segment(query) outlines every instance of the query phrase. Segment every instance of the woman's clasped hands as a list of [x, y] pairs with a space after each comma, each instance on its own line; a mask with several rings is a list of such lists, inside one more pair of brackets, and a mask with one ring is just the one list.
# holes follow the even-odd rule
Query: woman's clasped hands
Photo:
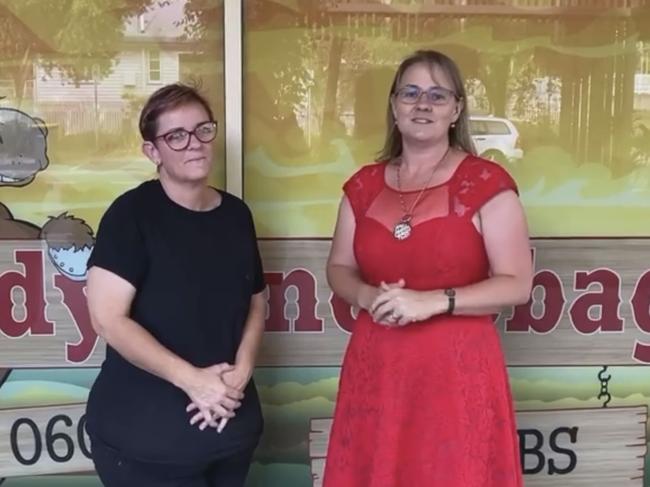
[[382, 325], [391, 327], [404, 326], [411, 323], [425, 320], [433, 316], [443, 313], [445, 308], [443, 294], [439, 291], [418, 291], [405, 288], [405, 279], [400, 279], [396, 282], [392, 283], [381, 282], [376, 295], [368, 310], [375, 322]]
[[196, 368], [192, 378], [184, 388], [191, 401], [185, 411], [189, 413], [196, 411], [190, 420], [190, 425], [198, 424], [199, 429], [203, 430], [209, 426], [215, 428], [219, 434], [226, 425], [229, 419], [234, 417], [236, 409], [240, 407], [244, 396], [243, 391], [250, 378], [251, 374], [242, 367], [226, 363], [222, 363], [204, 368]]

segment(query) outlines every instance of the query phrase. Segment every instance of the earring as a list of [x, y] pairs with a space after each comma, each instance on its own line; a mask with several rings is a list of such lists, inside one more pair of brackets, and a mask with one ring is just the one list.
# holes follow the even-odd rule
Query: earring
[[455, 129], [456, 125], [455, 121], [454, 123], [451, 123], [450, 127], [451, 129]]

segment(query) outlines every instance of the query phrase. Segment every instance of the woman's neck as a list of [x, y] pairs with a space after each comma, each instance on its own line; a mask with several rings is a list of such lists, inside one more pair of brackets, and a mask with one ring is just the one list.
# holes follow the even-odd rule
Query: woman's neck
[[161, 173], [159, 178], [163, 189], [169, 198], [177, 204], [190, 210], [197, 211], [208, 211], [219, 205], [220, 201], [220, 195], [207, 185], [207, 180], [202, 180], [194, 182], [177, 182], [166, 176]]
[[404, 144], [400, 158], [400, 163], [404, 172], [413, 173], [417, 173], [423, 170], [432, 170], [436, 166], [443, 164], [449, 157], [453, 151], [450, 147], [448, 142], [446, 141], [443, 143], [433, 145], [429, 144], [420, 146], [416, 144]]

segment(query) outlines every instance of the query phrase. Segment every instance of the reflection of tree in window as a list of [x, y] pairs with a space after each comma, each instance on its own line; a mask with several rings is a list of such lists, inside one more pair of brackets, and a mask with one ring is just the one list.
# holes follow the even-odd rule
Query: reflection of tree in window
[[642, 42], [637, 42], [638, 61], [637, 70], [637, 74], [650, 74], [650, 43]]
[[[13, 104], [20, 105], [24, 97], [31, 99], [36, 65], [41, 66], [49, 76], [56, 68], [61, 77], [76, 84], [92, 78], [89, 74], [94, 64], [101, 79], [113, 71], [113, 62], [124, 36], [124, 20], [143, 11], [151, 4], [151, 0], [126, 0], [120, 3], [120, 8], [109, 8], [105, 0], [85, 0], [79, 3], [68, 0], [3, 0], [0, 4], [0, 61], [2, 67], [3, 88], [12, 83], [14, 88], [3, 90], [2, 95], [9, 95]], [[48, 19], [42, 23], [34, 19]]]
[[468, 77], [465, 81], [465, 86], [468, 108], [471, 114], [490, 114], [490, 102], [487, 93], [486, 87], [480, 79], [472, 77]]
[[161, 82], [161, 68], [160, 51], [148, 51], [148, 76], [149, 82]]

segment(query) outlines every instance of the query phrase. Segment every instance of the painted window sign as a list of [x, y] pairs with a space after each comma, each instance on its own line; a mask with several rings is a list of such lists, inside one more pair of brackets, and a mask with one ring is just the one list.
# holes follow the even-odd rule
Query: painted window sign
[[[342, 184], [360, 166], [372, 161], [383, 140], [387, 89], [397, 62], [419, 47], [444, 50], [458, 62], [465, 75], [474, 141], [480, 154], [505, 166], [517, 181], [531, 226], [536, 285], [529, 303], [502, 312], [496, 322], [506, 354], [517, 412], [520, 453], [527, 486], [646, 486], [647, 412], [650, 396], [650, 282], [648, 226], [650, 215], [650, 2], [643, 0], [463, 2], [428, 0], [418, 2], [357, 0], [318, 2], [275, 0], [242, 1], [243, 19], [225, 19], [243, 27], [243, 196], [254, 212], [266, 271], [268, 310], [264, 348], [256, 376], [266, 418], [266, 430], [250, 474], [249, 487], [319, 486], [341, 363], [356, 311], [331, 294], [323, 272]], [[91, 328], [85, 303], [86, 264], [101, 214], [116, 196], [156, 173], [140, 153], [137, 120], [142, 101], [160, 85], [177, 81], [200, 84], [224, 126], [224, 6], [222, 0], [6, 0], [0, 12], [0, 128], [0, 476], [4, 486], [76, 484], [96, 487], [84, 423], [85, 398], [104, 355], [104, 345]], [[219, 131], [215, 185], [225, 186], [224, 135]]]

